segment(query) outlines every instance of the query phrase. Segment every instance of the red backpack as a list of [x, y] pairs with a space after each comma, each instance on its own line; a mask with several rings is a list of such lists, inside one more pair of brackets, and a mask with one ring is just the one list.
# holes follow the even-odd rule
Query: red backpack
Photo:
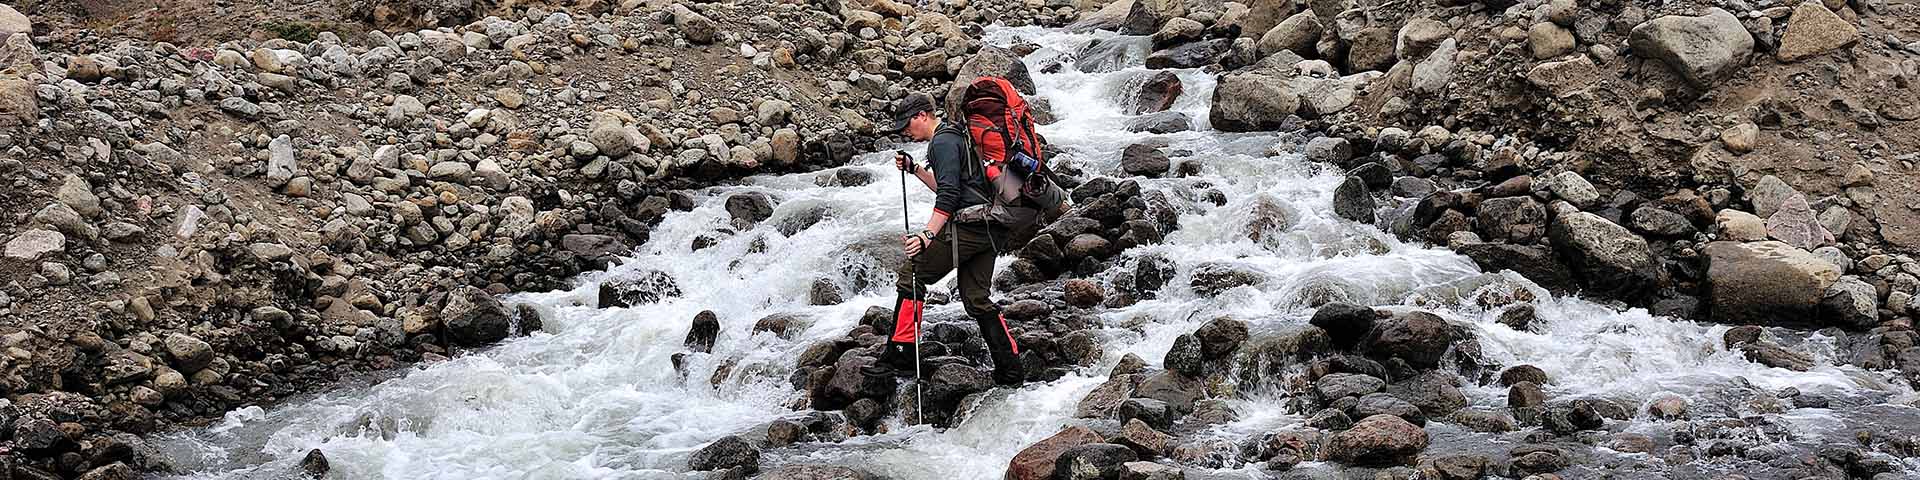
[[[1035, 121], [1028, 104], [1008, 80], [1000, 77], [980, 77], [965, 90], [961, 104], [973, 150], [986, 169], [986, 174], [990, 184], [1009, 168], [1024, 181], [1020, 193], [1042, 205], [1050, 207], [1062, 200], [1051, 194], [1058, 191], [1051, 177], [1052, 173], [1045, 160], [1042, 139], [1035, 131]], [[1031, 159], [1031, 162], [1019, 161], [1009, 164], [1012, 159]]]

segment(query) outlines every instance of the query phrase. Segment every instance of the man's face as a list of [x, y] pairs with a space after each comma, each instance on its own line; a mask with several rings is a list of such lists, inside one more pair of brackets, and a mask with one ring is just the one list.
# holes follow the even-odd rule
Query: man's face
[[931, 112], [922, 112], [911, 119], [908, 124], [905, 133], [915, 141], [927, 141], [932, 137], [935, 131], [937, 120]]

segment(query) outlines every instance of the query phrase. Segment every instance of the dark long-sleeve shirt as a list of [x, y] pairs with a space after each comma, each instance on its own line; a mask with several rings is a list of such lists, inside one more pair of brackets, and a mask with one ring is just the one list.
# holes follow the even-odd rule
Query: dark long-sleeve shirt
[[982, 166], [969, 164], [975, 161], [967, 150], [967, 132], [964, 125], [943, 124], [930, 141], [927, 155], [929, 166], [933, 171], [936, 185], [936, 198], [934, 207], [936, 211], [950, 216], [966, 207], [988, 203], [982, 194], [990, 190]]

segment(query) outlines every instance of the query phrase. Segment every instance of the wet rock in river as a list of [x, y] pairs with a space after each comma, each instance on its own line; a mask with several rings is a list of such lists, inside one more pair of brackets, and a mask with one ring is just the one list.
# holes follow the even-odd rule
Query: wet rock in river
[[1543, 426], [1549, 431], [1559, 434], [1565, 435], [1584, 430], [1599, 429], [1605, 425], [1605, 419], [1591, 400], [1583, 399], [1576, 399], [1570, 401], [1547, 406], [1542, 419]]
[[1212, 297], [1232, 288], [1259, 284], [1266, 281], [1266, 276], [1246, 266], [1227, 263], [1210, 262], [1197, 265], [1191, 275], [1191, 286], [1195, 292], [1203, 296]]
[[508, 338], [512, 333], [511, 314], [499, 300], [477, 287], [467, 286], [450, 293], [440, 311], [440, 317], [446, 329], [447, 339], [455, 345], [472, 347], [486, 345]]
[[750, 474], [758, 471], [760, 462], [760, 450], [749, 443], [736, 436], [729, 435], [721, 438], [694, 452], [688, 461], [688, 469], [698, 471], [706, 471], [739, 468]]
[[1138, 455], [1128, 446], [1106, 443], [1094, 443], [1072, 447], [1061, 453], [1054, 465], [1053, 480], [1098, 480], [1117, 479], [1125, 471], [1124, 464], [1138, 459]]
[[1187, 113], [1175, 111], [1162, 111], [1144, 115], [1127, 120], [1125, 127], [1128, 132], [1142, 133], [1165, 134], [1190, 130], [1192, 126], [1192, 119]]
[[1379, 358], [1398, 358], [1417, 368], [1432, 368], [1438, 365], [1442, 357], [1454, 340], [1453, 327], [1444, 319], [1431, 313], [1414, 311], [1381, 321], [1376, 329], [1367, 338], [1366, 344], [1369, 355]]
[[711, 352], [717, 340], [721, 327], [716, 314], [710, 310], [699, 312], [694, 318], [684, 341], [684, 345], [695, 352], [706, 353]]
[[1219, 130], [1229, 132], [1242, 132], [1275, 130], [1285, 125], [1286, 118], [1294, 113], [1299, 103], [1299, 97], [1292, 92], [1283, 79], [1256, 73], [1241, 73], [1221, 76], [1214, 90], [1212, 107], [1209, 112], [1211, 126]]
[[300, 463], [300, 468], [303, 473], [312, 478], [324, 478], [331, 469], [330, 462], [321, 450], [317, 449], [312, 449], [305, 455]]
[[1342, 373], [1334, 373], [1320, 378], [1316, 383], [1316, 391], [1320, 394], [1321, 398], [1329, 401], [1350, 396], [1357, 397], [1380, 391], [1386, 385], [1385, 381], [1369, 375]]
[[664, 299], [682, 295], [681, 289], [670, 274], [660, 271], [651, 270], [622, 276], [604, 281], [598, 288], [598, 305], [602, 308], [625, 307], [658, 302]]
[[1247, 323], [1227, 316], [1222, 316], [1214, 319], [1203, 325], [1195, 331], [1194, 335], [1200, 344], [1203, 357], [1209, 360], [1219, 360], [1229, 358], [1248, 337]]
[[1028, 447], [1016, 454], [1010, 462], [1005, 475], [1008, 480], [1052, 480], [1058, 462], [1064, 453], [1078, 446], [1096, 443], [1103, 440], [1099, 434], [1088, 428], [1081, 426], [1069, 426], [1059, 432]]
[[1376, 311], [1369, 307], [1341, 302], [1335, 302], [1322, 305], [1317, 309], [1311, 319], [1310, 324], [1325, 330], [1335, 345], [1342, 348], [1353, 348], [1369, 332], [1373, 330], [1377, 317]]
[[1330, 460], [1352, 465], [1383, 466], [1410, 464], [1412, 459], [1428, 446], [1428, 432], [1396, 416], [1383, 414], [1366, 417], [1358, 422], [1350, 429], [1336, 434], [1327, 447], [1327, 453]]
[[1349, 410], [1350, 415], [1355, 418], [1365, 418], [1377, 415], [1392, 415], [1403, 419], [1415, 425], [1424, 425], [1426, 421], [1425, 413], [1418, 407], [1404, 400], [1392, 395], [1383, 393], [1375, 393], [1359, 397]]
[[1578, 212], [1557, 216], [1549, 230], [1553, 245], [1561, 257], [1565, 259], [1584, 287], [1595, 292], [1631, 299], [1642, 298], [1664, 284], [1664, 272], [1643, 238], [1622, 227], [1592, 213]]
[[737, 226], [742, 228], [756, 224], [771, 217], [773, 210], [773, 203], [771, 197], [764, 193], [758, 192], [743, 192], [730, 195], [725, 202], [725, 208]]
[[1190, 334], [1184, 334], [1176, 337], [1168, 352], [1164, 357], [1163, 364], [1167, 369], [1189, 376], [1196, 377], [1203, 375], [1206, 367], [1206, 362], [1200, 340]]
[[1506, 369], [1500, 373], [1499, 384], [1503, 386], [1509, 386], [1523, 381], [1541, 385], [1552, 383], [1548, 378], [1545, 372], [1539, 368], [1532, 365], [1519, 365]]
[[777, 468], [771, 469], [758, 478], [762, 480], [879, 480], [883, 478], [858, 468], [836, 465], [787, 465]]
[[1152, 399], [1164, 402], [1177, 412], [1184, 413], [1193, 411], [1195, 402], [1203, 397], [1205, 385], [1200, 380], [1171, 371], [1162, 371], [1146, 376], [1135, 390], [1134, 397]]

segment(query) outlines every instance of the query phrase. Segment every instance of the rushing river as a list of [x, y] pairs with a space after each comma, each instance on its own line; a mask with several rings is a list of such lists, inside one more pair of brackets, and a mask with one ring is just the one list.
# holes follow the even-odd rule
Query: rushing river
[[[620, 479], [701, 478], [683, 471], [690, 452], [720, 437], [802, 414], [785, 406], [799, 396], [786, 381], [796, 357], [809, 343], [845, 335], [869, 306], [893, 306], [891, 286], [850, 294], [844, 305], [808, 306], [809, 287], [824, 272], [840, 272], [836, 254], [861, 239], [901, 231], [900, 183], [886, 153], [861, 156], [845, 169], [869, 170], [879, 181], [860, 187], [819, 187], [815, 180], [834, 171], [747, 178], [741, 185], [697, 191], [694, 210], [670, 214], [622, 267], [581, 277], [572, 290], [514, 295], [509, 301], [534, 304], [548, 315], [543, 332], [448, 361], [414, 369], [369, 387], [346, 388], [274, 407], [238, 409], [216, 425], [155, 440], [180, 468], [180, 479], [290, 478], [309, 449], [322, 449], [331, 461], [333, 479]], [[762, 468], [794, 463], [846, 464], [898, 479], [998, 479], [1015, 452], [1071, 423], [1075, 405], [1128, 352], [1157, 364], [1176, 337], [1223, 313], [1248, 321], [1255, 335], [1311, 317], [1305, 297], [1332, 293], [1354, 302], [1385, 306], [1416, 304], [1472, 326], [1492, 361], [1540, 366], [1556, 383], [1546, 387], [1552, 398], [1584, 395], [1615, 400], [1639, 413], [1624, 429], [1660, 438], [1662, 427], [1642, 413], [1650, 400], [1674, 394], [1749, 416], [1727, 390], [1777, 391], [1789, 387], [1880, 409], [1800, 409], [1770, 416], [1799, 443], [1850, 442], [1850, 426], [1880, 414], [1911, 420], [1913, 393], [1884, 373], [1837, 365], [1833, 340], [1816, 335], [1795, 337], [1793, 347], [1816, 357], [1817, 367], [1801, 373], [1754, 364], [1719, 345], [1726, 326], [1680, 321], [1549, 294], [1516, 276], [1482, 273], [1471, 261], [1442, 248], [1400, 241], [1374, 227], [1341, 220], [1332, 213], [1331, 196], [1342, 176], [1291, 153], [1302, 139], [1284, 134], [1222, 134], [1205, 125], [1214, 77], [1201, 71], [1181, 71], [1186, 90], [1173, 109], [1191, 115], [1196, 129], [1166, 136], [1177, 163], [1198, 162], [1199, 175], [1141, 181], [1144, 189], [1179, 193], [1203, 182], [1225, 194], [1226, 205], [1192, 201], [1165, 243], [1128, 252], [1160, 254], [1180, 264], [1178, 275], [1158, 298], [1101, 313], [1104, 361], [1052, 382], [1034, 383], [984, 402], [963, 424], [943, 430], [894, 423], [888, 434], [766, 450]], [[1120, 177], [1119, 150], [1149, 135], [1126, 132], [1117, 91], [1145, 68], [1087, 75], [1069, 67], [1057, 73], [1035, 73], [1036, 85], [1061, 119], [1041, 132], [1068, 152], [1060, 158], [1090, 173]], [[597, 285], [606, 278], [641, 269], [666, 271], [676, 278], [685, 296], [629, 308], [594, 308]], [[1240, 439], [1304, 422], [1275, 393], [1230, 400], [1239, 420], [1196, 435]], [[692, 240], [728, 223], [724, 198], [738, 191], [765, 191], [780, 200], [772, 220], [696, 252]], [[1194, 264], [1226, 259], [1262, 270], [1274, 280], [1204, 300], [1186, 286]], [[1470, 297], [1481, 285], [1535, 292], [1539, 322], [1528, 332], [1510, 330]], [[687, 382], [670, 365], [696, 312], [714, 310], [724, 327], [712, 353], [689, 356]], [[988, 42], [1005, 45], [1024, 40], [1069, 53], [1099, 35], [1026, 28], [990, 30]], [[1256, 245], [1243, 232], [1258, 202], [1281, 204], [1293, 218], [1289, 231]], [[781, 312], [801, 312], [814, 319], [789, 340], [749, 332], [757, 318]], [[827, 207], [827, 219], [788, 238], [775, 229], [782, 216]], [[1491, 442], [1435, 421], [1436, 452]], [[1504, 387], [1462, 387], [1474, 406], [1505, 407]], [[915, 226], [924, 223], [933, 194], [917, 186], [909, 190]], [[1213, 472], [1225, 478], [1268, 478], [1258, 464]], [[734, 373], [716, 387], [703, 380], [731, 359]], [[929, 318], [957, 316], [959, 305], [933, 306]], [[755, 238], [765, 238], [764, 251], [749, 252]]]

